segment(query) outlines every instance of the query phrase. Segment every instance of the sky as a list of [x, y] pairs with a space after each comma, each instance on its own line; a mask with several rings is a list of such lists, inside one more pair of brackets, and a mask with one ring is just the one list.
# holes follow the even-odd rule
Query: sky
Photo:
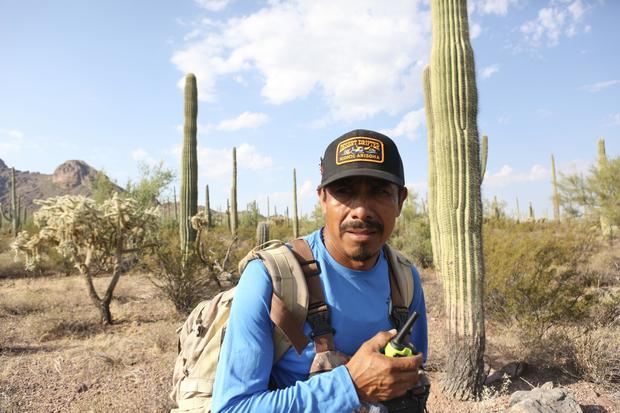
[[[15, 169], [50, 173], [65, 160], [80, 158], [122, 184], [139, 177], [139, 164], [162, 164], [178, 173], [182, 141], [184, 76], [191, 71], [196, 74], [199, 92], [198, 131], [199, 203], [204, 204], [204, 185], [209, 184], [212, 209], [224, 209], [230, 192], [233, 147], [237, 148], [239, 209], [255, 199], [264, 215], [268, 197], [279, 213], [292, 204], [292, 172], [295, 167], [302, 215], [310, 213], [316, 203], [316, 187], [320, 181], [319, 160], [329, 142], [352, 129], [374, 129], [393, 137], [403, 157], [407, 185], [425, 198], [427, 190], [427, 145], [421, 74], [430, 59], [431, 24], [429, 0], [368, 1], [364, 0], [198, 0], [68, 1], [0, 0], [0, 158]], [[553, 153], [560, 173], [586, 173], [596, 158], [597, 139], [605, 138], [609, 157], [620, 156], [620, 56], [618, 52], [620, 0], [472, 0], [468, 4], [479, 96], [478, 130], [489, 137], [488, 165], [483, 185], [483, 198], [503, 200], [512, 214], [518, 197], [523, 216], [530, 201], [539, 217], [551, 214], [550, 157]]]

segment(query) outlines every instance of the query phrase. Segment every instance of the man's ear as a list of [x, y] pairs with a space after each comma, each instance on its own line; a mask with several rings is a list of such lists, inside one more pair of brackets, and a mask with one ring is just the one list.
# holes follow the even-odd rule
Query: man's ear
[[407, 187], [403, 186], [404, 187], [399, 188], [398, 197], [398, 201], [399, 205], [398, 210], [398, 216], [401, 213], [404, 202], [406, 199], [408, 195], [408, 191]]
[[318, 187], [317, 190], [317, 195], [319, 199], [319, 203], [320, 203], [323, 215], [325, 215], [326, 211], [326, 191], [324, 187]]

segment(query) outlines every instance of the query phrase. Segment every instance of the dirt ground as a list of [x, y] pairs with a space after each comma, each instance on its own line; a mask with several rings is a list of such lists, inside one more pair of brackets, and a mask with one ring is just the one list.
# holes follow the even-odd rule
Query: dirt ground
[[[83, 280], [76, 276], [0, 279], [0, 412], [167, 412], [173, 405], [168, 398], [172, 366], [176, 353], [175, 329], [184, 321], [144, 274], [124, 275], [119, 283], [111, 309], [117, 323], [104, 329], [99, 323], [98, 313], [88, 299]], [[506, 409], [509, 393], [551, 380], [572, 389], [585, 412], [620, 412], [620, 400], [613, 396], [613, 391], [605, 391], [592, 384], [545, 370], [529, 368], [522, 379], [516, 379], [502, 395], [499, 388], [490, 388], [484, 401], [476, 402], [454, 402], [443, 397], [438, 386], [442, 353], [439, 285], [431, 276], [424, 276], [428, 307], [430, 339], [429, 372], [433, 385], [428, 407], [430, 412], [498, 412]], [[497, 368], [507, 360], [497, 353], [492, 335], [488, 335], [488, 358], [492, 367]], [[95, 279], [99, 288], [107, 285], [108, 277]]]

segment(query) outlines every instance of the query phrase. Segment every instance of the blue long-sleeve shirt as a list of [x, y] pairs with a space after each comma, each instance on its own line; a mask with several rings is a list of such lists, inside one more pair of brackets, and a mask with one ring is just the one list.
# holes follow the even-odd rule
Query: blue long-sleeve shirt
[[[261, 261], [253, 260], [246, 268], [236, 290], [217, 368], [212, 405], [212, 412], [258, 413], [297, 412], [349, 412], [359, 407], [360, 402], [348, 371], [344, 366], [309, 378], [309, 370], [315, 354], [313, 341], [309, 343], [299, 356], [292, 346], [272, 368], [274, 350], [273, 337], [273, 325], [269, 316], [272, 291], [271, 279]], [[319, 230], [305, 237], [322, 269], [320, 276], [326, 302], [330, 309], [332, 326], [335, 330], [334, 339], [336, 349], [348, 355], [353, 355], [363, 343], [380, 331], [386, 331], [393, 328], [389, 320], [390, 289], [387, 261], [382, 252], [378, 261], [372, 269], [367, 271], [356, 271], [343, 266], [332, 258], [323, 244]], [[423, 292], [419, 274], [412, 266], [412, 275], [414, 282], [414, 296], [408, 312], [417, 311], [420, 315], [411, 333], [411, 339], [417, 349], [423, 352], [425, 361], [428, 347], [426, 311]], [[277, 390], [268, 390], [270, 378], [279, 386]], [[307, 321], [303, 330], [309, 337], [311, 330]]]

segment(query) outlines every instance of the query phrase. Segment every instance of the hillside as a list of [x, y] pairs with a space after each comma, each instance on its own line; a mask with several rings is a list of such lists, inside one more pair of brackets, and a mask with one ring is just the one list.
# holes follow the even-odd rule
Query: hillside
[[[83, 195], [88, 196], [92, 194], [93, 183], [98, 171], [83, 161], [77, 160], [68, 160], [57, 167], [52, 175], [36, 172], [15, 170], [16, 183], [18, 195], [21, 199], [21, 205], [26, 207], [29, 214], [38, 208], [32, 201], [36, 199], [44, 199], [55, 196], [66, 195]], [[5, 210], [10, 205], [11, 199], [10, 191], [11, 181], [11, 168], [0, 158], [0, 202]]]

